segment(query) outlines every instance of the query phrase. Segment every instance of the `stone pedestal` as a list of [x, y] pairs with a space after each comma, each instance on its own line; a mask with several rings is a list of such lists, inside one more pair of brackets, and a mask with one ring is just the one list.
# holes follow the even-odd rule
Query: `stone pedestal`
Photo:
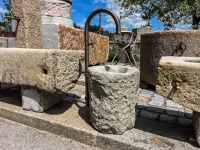
[[39, 0], [11, 0], [12, 8], [13, 15], [19, 18], [20, 20], [18, 24], [18, 26], [16, 26], [17, 30], [16, 35], [16, 47], [21, 48], [42, 48], [42, 36], [41, 25], [42, 23], [41, 18], [41, 14], [40, 9], [41, 9]]
[[193, 115], [193, 125], [195, 130], [196, 138], [197, 141], [200, 147], [200, 112], [195, 112], [194, 110]]
[[41, 6], [41, 12], [42, 20], [42, 24], [53, 24], [57, 25], [61, 24], [71, 26], [73, 26], [73, 23], [71, 19], [71, 14], [72, 0], [40, 0]]
[[59, 95], [57, 94], [48, 93], [37, 89], [35, 88], [22, 87], [21, 91], [22, 95], [22, 105], [23, 109], [36, 112], [43, 112], [48, 109], [50, 108], [57, 103], [61, 101], [61, 99]]
[[139, 85], [139, 70], [135, 68], [131, 67], [119, 66], [114, 66], [108, 65], [110, 66], [96, 66], [88, 68], [89, 72], [90, 97], [91, 95], [90, 104], [90, 120], [95, 129], [99, 131], [104, 133], [123, 134], [127, 130], [133, 128], [135, 123], [135, 106], [137, 101], [137, 97]]

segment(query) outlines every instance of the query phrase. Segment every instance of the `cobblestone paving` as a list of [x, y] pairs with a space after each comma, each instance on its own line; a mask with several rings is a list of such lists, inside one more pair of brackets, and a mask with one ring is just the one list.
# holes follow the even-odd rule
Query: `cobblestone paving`
[[[143, 89], [139, 89], [139, 98], [136, 108], [137, 106], [137, 116], [140, 117], [147, 119], [164, 122], [176, 124], [184, 126], [191, 127], [192, 125], [192, 111], [168, 99], [163, 97], [152, 91]], [[81, 76], [77, 85], [71, 90], [70, 91], [64, 99], [64, 100], [69, 101], [73, 98], [70, 97], [76, 98], [78, 102], [79, 101], [83, 101], [84, 102], [85, 95], [84, 76]]]

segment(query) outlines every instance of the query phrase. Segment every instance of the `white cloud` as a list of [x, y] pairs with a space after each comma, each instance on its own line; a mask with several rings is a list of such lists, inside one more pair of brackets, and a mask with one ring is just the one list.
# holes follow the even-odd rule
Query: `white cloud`
[[[129, 17], [121, 18], [122, 27], [126, 27], [130, 30], [132, 30], [134, 28], [142, 26], [147, 24], [147, 21], [145, 21], [141, 18], [141, 14], [139, 13], [134, 13], [134, 14], [127, 16]], [[108, 3], [108, 0], [106, 6], [109, 10], [110, 9], [114, 12], [120, 17], [120, 15], [121, 15], [125, 14], [127, 10], [124, 10], [126, 9], [120, 7], [115, 1], [116, 0], [110, 0]], [[107, 29], [111, 28], [111, 29], [115, 28], [115, 25], [111, 17], [107, 17], [107, 24], [103, 26], [103, 27]]]
[[109, 1], [107, 0], [94, 0], [95, 5], [97, 3], [107, 3]]
[[8, 11], [4, 8], [0, 6], [0, 13], [4, 13]]

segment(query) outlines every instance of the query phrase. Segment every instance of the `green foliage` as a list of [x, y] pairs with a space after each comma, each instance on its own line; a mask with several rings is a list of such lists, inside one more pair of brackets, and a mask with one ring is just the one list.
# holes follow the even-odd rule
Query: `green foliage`
[[0, 13], [1, 17], [0, 26], [0, 32], [11, 32], [12, 30], [12, 25], [11, 20], [6, 20], [5, 21], [4, 16], [10, 16], [11, 14], [10, 15], [11, 5], [11, 0], [3, 0], [4, 5], [6, 8], [7, 12], [3, 13]]
[[143, 12], [143, 19], [148, 20], [148, 21], [153, 17], [158, 17], [159, 20], [163, 22], [166, 28], [170, 28], [174, 27], [175, 24], [182, 22], [189, 24], [191, 24], [197, 28], [200, 21], [200, 0], [117, 0], [119, 5], [120, 5], [125, 8], [127, 8], [132, 5], [136, 6], [135, 7], [134, 11], [130, 12], [133, 13], [139, 11]]
[[97, 25], [90, 25], [89, 30], [91, 32], [97, 33], [103, 35], [110, 37], [111, 35], [111, 33], [110, 32], [105, 30], [99, 26]]
[[81, 26], [80, 26], [75, 23], [73, 23], [73, 27], [78, 29], [82, 29]]
[[111, 48], [109, 51], [108, 62], [111, 62], [116, 54], [117, 52], [118, 51], [114, 48]]

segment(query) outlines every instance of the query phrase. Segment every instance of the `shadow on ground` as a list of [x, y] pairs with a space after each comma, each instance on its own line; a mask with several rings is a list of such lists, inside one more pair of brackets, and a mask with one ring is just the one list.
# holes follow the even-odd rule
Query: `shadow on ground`
[[196, 144], [194, 129], [192, 128], [183, 127], [175, 124], [166, 123], [154, 121], [138, 117], [136, 119], [135, 128], [140, 130], [154, 134], [165, 137], [180, 141], [186, 142], [194, 146], [197, 146], [197, 142]]

